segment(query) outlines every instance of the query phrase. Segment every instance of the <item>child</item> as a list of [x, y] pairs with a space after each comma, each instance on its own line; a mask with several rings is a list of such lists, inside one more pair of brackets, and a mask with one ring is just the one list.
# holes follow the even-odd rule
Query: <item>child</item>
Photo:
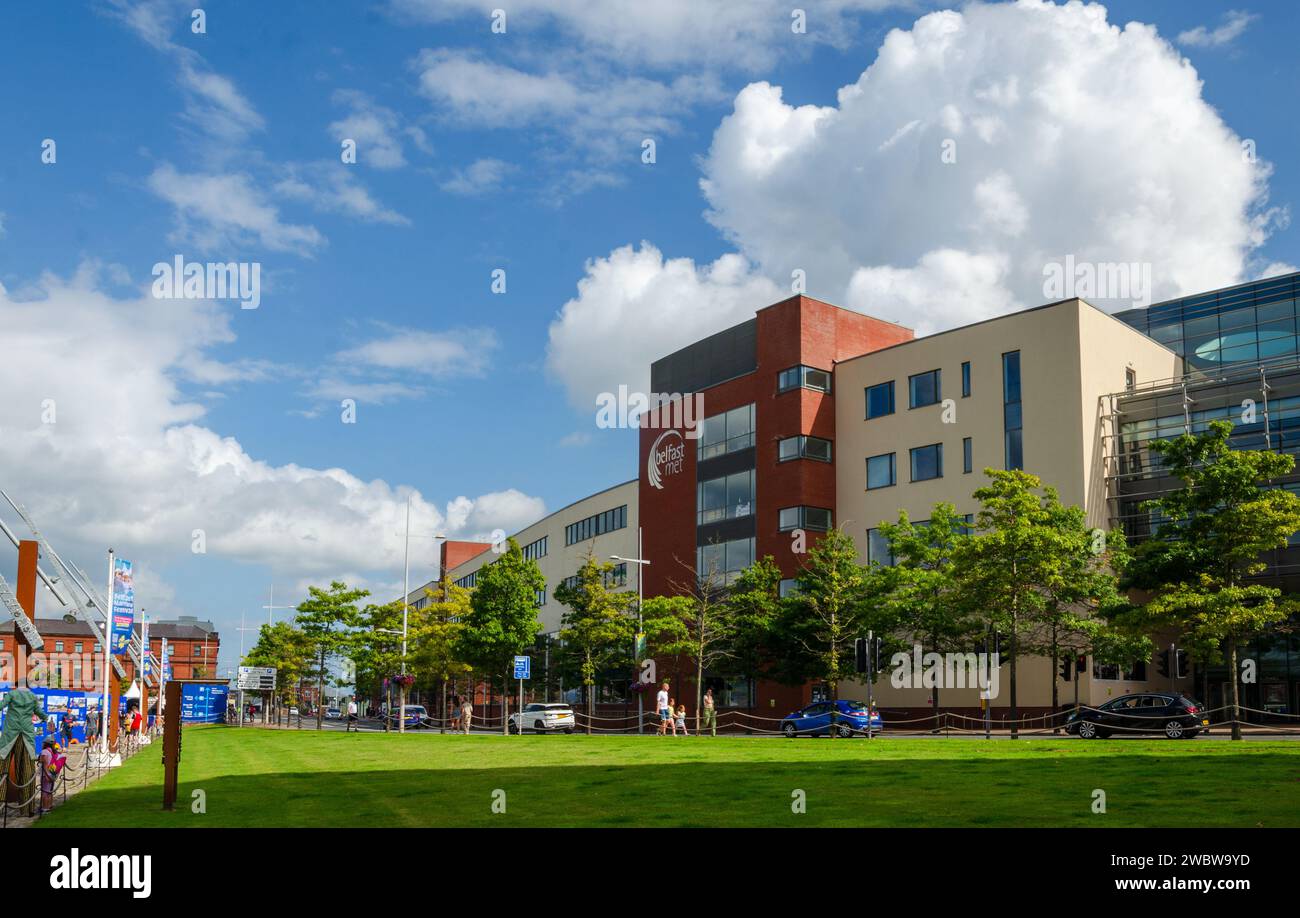
[[55, 780], [67, 758], [60, 754], [57, 742], [51, 737], [46, 737], [39, 759], [39, 768], [41, 791], [41, 800], [39, 813], [47, 813], [53, 809], [53, 797], [55, 786]]
[[689, 732], [687, 728], [686, 719], [686, 706], [682, 704], [677, 707], [673, 730], [675, 736], [679, 727], [682, 731], [682, 735], [689, 736]]

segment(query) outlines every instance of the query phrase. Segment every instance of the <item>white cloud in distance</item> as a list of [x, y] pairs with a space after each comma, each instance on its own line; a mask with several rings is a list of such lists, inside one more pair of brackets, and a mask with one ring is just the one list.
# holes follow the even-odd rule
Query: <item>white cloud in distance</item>
[[1224, 14], [1222, 25], [1212, 29], [1205, 25], [1201, 25], [1180, 33], [1177, 37], [1177, 42], [1188, 47], [1207, 48], [1217, 48], [1230, 44], [1243, 34], [1249, 24], [1259, 18], [1258, 15], [1241, 10], [1230, 10]]

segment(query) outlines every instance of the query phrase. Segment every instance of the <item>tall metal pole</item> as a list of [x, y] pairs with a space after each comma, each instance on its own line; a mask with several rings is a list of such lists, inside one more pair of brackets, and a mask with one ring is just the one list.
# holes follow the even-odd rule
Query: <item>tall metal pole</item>
[[[638, 593], [638, 636], [643, 633], [643, 564], [638, 562], [637, 569]], [[643, 691], [638, 691], [638, 734], [643, 734], [644, 730], [643, 703], [644, 705]], [[642, 528], [638, 525], [638, 559], [644, 559], [642, 539]], [[642, 661], [638, 659], [637, 664], [638, 670], [637, 677], [640, 678], [640, 666]]]
[[[103, 690], [101, 709], [100, 754], [101, 762], [106, 762], [108, 757], [109, 696], [110, 660], [110, 644], [112, 637], [112, 609], [114, 553], [111, 547], [108, 552], [108, 584], [107, 601], [110, 607], [102, 611], [105, 617], [102, 670]], [[114, 711], [112, 716], [117, 716]]]
[[[411, 498], [408, 493], [406, 508], [405, 542], [404, 549], [403, 614], [401, 669], [402, 676], [406, 676], [406, 665], [408, 630], [409, 568], [410, 516]], [[406, 687], [404, 678], [399, 693], [401, 699], [399, 715], [399, 733], [405, 733], [405, 711]]]

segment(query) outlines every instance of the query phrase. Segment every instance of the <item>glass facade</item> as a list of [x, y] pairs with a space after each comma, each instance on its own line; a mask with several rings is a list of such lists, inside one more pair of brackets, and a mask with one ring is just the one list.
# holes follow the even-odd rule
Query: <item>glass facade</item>
[[697, 499], [698, 513], [697, 525], [750, 516], [753, 512], [755, 471], [744, 470], [731, 474], [699, 482]]
[[1005, 445], [1004, 468], [1008, 470], [1020, 470], [1024, 469], [1023, 448], [1023, 421], [1021, 397], [1021, 382], [1020, 351], [1014, 351], [1003, 354], [1004, 414], [1004, 435]]
[[712, 581], [717, 585], [730, 585], [754, 561], [755, 541], [753, 537], [699, 545], [697, 551], [697, 575], [702, 582]]
[[754, 446], [755, 404], [749, 404], [705, 418], [701, 424], [701, 434], [697, 442], [698, 458], [701, 461]]
[[1297, 302], [1300, 297], [1300, 272], [1117, 313], [1116, 318], [1159, 341], [1185, 358], [1187, 374], [1194, 376], [1236, 364], [1291, 362], [1297, 360]]
[[895, 410], [894, 387], [894, 381], [890, 381], [872, 386], [865, 389], [865, 399], [866, 405], [865, 418], [870, 419], [893, 414]]

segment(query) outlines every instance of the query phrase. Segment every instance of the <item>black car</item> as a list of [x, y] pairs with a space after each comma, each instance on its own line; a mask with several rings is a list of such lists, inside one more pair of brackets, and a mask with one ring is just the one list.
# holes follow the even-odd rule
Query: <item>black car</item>
[[1112, 735], [1161, 733], [1171, 739], [1190, 739], [1203, 731], [1208, 732], [1209, 722], [1204, 706], [1185, 695], [1174, 692], [1167, 693], [1151, 692], [1125, 695], [1108, 701], [1097, 707], [1081, 706], [1068, 716], [1065, 728], [1068, 733], [1076, 733], [1083, 739], [1103, 738]]

